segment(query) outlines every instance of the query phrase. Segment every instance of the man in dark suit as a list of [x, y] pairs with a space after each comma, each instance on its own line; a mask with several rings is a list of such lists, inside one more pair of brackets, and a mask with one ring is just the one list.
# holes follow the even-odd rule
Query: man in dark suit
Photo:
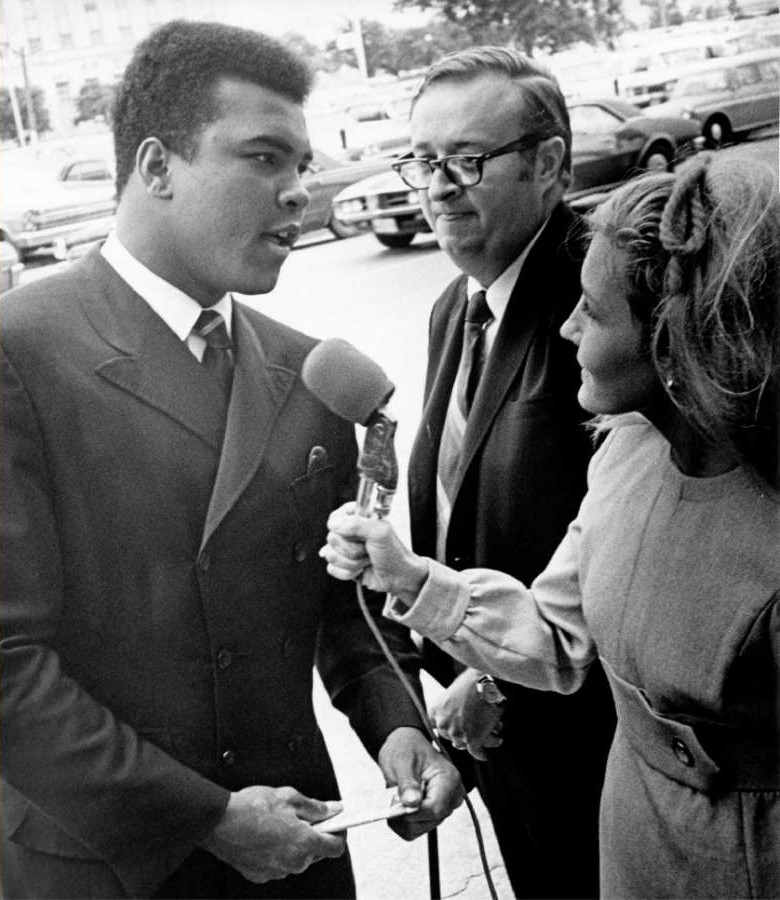
[[[583, 496], [590, 448], [576, 396], [580, 381], [575, 355], [557, 333], [579, 297], [579, 271], [583, 253], [583, 224], [561, 198], [570, 179], [571, 135], [565, 102], [555, 79], [543, 68], [513, 50], [478, 47], [446, 57], [429, 70], [415, 99], [411, 117], [412, 155], [397, 167], [409, 186], [419, 190], [423, 211], [440, 245], [462, 271], [437, 300], [431, 313], [424, 411], [409, 465], [411, 526], [414, 549], [458, 569], [483, 566], [503, 570], [528, 583], [544, 568]], [[571, 696], [552, 695], [500, 683], [459, 666], [426, 641], [427, 668], [448, 688], [430, 712], [441, 734], [453, 741], [461, 770], [478, 785], [490, 813], [513, 888], [518, 897], [596, 897], [598, 892], [597, 813], [604, 768], [614, 723], [613, 705], [601, 671], [594, 672], [581, 692]]]
[[[462, 798], [456, 770], [426, 740], [413, 705], [375, 645], [349, 589], [341, 599], [317, 555], [329, 510], [354, 492], [355, 443], [352, 428], [328, 412], [302, 385], [299, 369], [315, 341], [233, 301], [230, 290], [252, 295], [270, 291], [298, 233], [308, 196], [299, 179], [312, 155], [301, 107], [311, 84], [307, 67], [281, 44], [257, 33], [208, 23], [171, 22], [138, 46], [115, 105], [118, 203], [116, 234], [69, 270], [3, 298], [3, 555], [2, 653], [3, 897], [350, 897], [355, 889], [342, 835], [320, 835], [310, 825], [333, 812], [338, 786], [312, 709], [312, 666], [315, 661], [330, 694], [408, 805], [421, 807], [394, 826], [408, 839], [434, 827]], [[416, 679], [417, 652], [401, 631], [384, 625], [387, 638], [407, 671]]]

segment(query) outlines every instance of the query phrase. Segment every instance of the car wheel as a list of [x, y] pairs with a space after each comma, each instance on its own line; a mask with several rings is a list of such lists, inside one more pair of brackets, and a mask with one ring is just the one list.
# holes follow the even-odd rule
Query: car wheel
[[384, 246], [393, 249], [399, 249], [404, 248], [410, 245], [414, 237], [414, 234], [397, 234], [395, 235], [375, 234], [375, 236], [380, 243]]
[[640, 163], [642, 170], [649, 172], [666, 172], [670, 171], [673, 155], [672, 148], [667, 144], [655, 144], [651, 146], [642, 159]]
[[360, 225], [353, 225], [344, 223], [331, 215], [327, 227], [336, 238], [341, 239], [349, 238], [358, 235], [363, 230]]
[[730, 123], [726, 116], [718, 115], [713, 117], [706, 122], [703, 128], [703, 134], [709, 147], [716, 149], [730, 142], [732, 135]]

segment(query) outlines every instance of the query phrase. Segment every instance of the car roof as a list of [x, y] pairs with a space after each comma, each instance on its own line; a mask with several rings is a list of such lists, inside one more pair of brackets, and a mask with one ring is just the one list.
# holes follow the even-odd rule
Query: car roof
[[772, 47], [728, 56], [718, 57], [685, 66], [679, 78], [699, 73], [722, 69], [732, 69], [742, 65], [748, 65], [753, 63], [778, 60], [778, 47]]

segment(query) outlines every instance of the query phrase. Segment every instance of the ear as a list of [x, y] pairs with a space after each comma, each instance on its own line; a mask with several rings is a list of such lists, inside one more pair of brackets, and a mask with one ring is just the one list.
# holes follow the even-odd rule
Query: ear
[[536, 156], [537, 175], [544, 184], [553, 184], [558, 180], [565, 153], [565, 142], [560, 136], [554, 136], [539, 143]]
[[135, 167], [147, 193], [155, 197], [168, 200], [172, 195], [172, 189], [170, 163], [170, 152], [160, 139], [156, 137], [148, 137], [140, 144], [136, 153]]

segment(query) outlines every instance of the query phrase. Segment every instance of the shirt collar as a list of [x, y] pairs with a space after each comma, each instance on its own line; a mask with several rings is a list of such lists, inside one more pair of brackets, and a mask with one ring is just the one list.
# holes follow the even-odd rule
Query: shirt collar
[[514, 262], [510, 264], [488, 288], [484, 288], [474, 277], [468, 275], [467, 284], [467, 296], [471, 297], [476, 291], [484, 290], [486, 294], [486, 301], [496, 323], [500, 322], [508, 305], [512, 292], [528, 255], [549, 221], [548, 216]]
[[[101, 249], [102, 255], [124, 281], [158, 314], [182, 341], [187, 340], [203, 308], [192, 298], [153, 272], [133, 256], [121, 243], [115, 232], [111, 232]], [[218, 311], [224, 320], [228, 334], [232, 335], [232, 301], [231, 296], [228, 292], [215, 304], [208, 308]]]

